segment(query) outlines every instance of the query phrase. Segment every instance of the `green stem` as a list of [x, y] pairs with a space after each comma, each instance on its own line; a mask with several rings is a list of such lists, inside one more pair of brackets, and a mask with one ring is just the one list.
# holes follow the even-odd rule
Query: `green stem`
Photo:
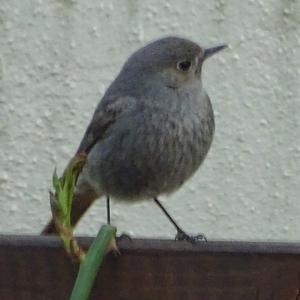
[[90, 247], [83, 262], [81, 263], [80, 267], [74, 287], [71, 295], [70, 300], [87, 300], [90, 294], [97, 273], [100, 268], [104, 258], [111, 244], [115, 237], [116, 233], [116, 228], [109, 225], [103, 225], [99, 231], [94, 241]]

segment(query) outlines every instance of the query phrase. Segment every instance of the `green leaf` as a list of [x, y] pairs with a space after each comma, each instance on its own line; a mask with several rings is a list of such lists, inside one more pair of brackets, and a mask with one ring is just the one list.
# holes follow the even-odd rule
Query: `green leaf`
[[56, 191], [60, 189], [60, 181], [57, 175], [56, 170], [55, 168], [52, 178], [52, 180], [54, 188]]
[[[73, 197], [76, 181], [80, 172], [86, 161], [86, 153], [82, 153], [75, 156], [70, 162], [64, 171], [63, 175], [60, 177], [57, 176], [56, 170], [54, 170], [52, 178], [53, 185], [55, 192], [50, 192], [50, 200], [53, 217], [55, 221], [55, 225], [60, 236], [63, 242], [65, 248], [68, 253], [72, 254], [71, 244], [73, 246], [75, 240], [73, 234], [73, 229], [71, 225], [71, 213]], [[79, 245], [77, 248], [80, 249]]]

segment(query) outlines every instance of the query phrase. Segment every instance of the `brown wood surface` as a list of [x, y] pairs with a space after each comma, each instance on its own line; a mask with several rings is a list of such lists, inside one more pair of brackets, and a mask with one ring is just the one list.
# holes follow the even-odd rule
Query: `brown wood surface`
[[[202, 243], [198, 245], [192, 245], [187, 243], [164, 240], [121, 240], [119, 244], [122, 255], [118, 257], [109, 255], [105, 261], [103, 268], [97, 278], [91, 299], [104, 300], [144, 300], [175, 300], [179, 299], [198, 300], [300, 300], [300, 243], [286, 243], [230, 242], [226, 241]], [[61, 247], [60, 242], [56, 237], [38, 236], [0, 236], [0, 300], [46, 300], [50, 299], [59, 300], [68, 300], [77, 272], [77, 267], [68, 258]], [[93, 239], [87, 238], [80, 238], [81, 244], [88, 246]]]

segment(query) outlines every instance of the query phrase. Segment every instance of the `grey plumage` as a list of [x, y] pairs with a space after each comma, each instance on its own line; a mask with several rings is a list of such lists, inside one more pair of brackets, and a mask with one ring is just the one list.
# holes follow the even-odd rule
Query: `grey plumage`
[[[181, 71], [176, 69], [176, 62], [184, 60], [193, 61], [198, 56], [199, 61], [204, 53], [200, 47], [189, 41], [176, 38], [167, 38], [153, 43], [143, 48], [132, 55], [108, 90], [97, 108], [90, 126], [81, 144], [79, 151], [85, 150], [91, 142], [94, 144], [88, 156], [88, 162], [79, 181], [86, 181], [100, 193], [104, 193], [120, 199], [136, 200], [156, 197], [161, 194], [172, 192], [181, 186], [197, 169], [206, 156], [212, 141], [214, 130], [214, 116], [210, 101], [201, 84], [201, 66], [195, 66], [195, 73], [188, 78]], [[169, 70], [169, 74], [164, 74], [165, 69]]]
[[[188, 40], [175, 37], [168, 37], [153, 42], [135, 52], [128, 60], [117, 77], [110, 86], [97, 107], [77, 152], [85, 151], [88, 155], [87, 163], [78, 180], [77, 195], [84, 194], [83, 190], [92, 190], [94, 194], [93, 198], [105, 194], [121, 200], [134, 200], [155, 198], [160, 195], [170, 193], [179, 188], [186, 180], [192, 176], [204, 160], [212, 142], [214, 131], [214, 116], [210, 100], [202, 86], [201, 78], [202, 64], [205, 58], [225, 47], [221, 46], [215, 48], [205, 49]], [[80, 199], [75, 194], [75, 205]]]

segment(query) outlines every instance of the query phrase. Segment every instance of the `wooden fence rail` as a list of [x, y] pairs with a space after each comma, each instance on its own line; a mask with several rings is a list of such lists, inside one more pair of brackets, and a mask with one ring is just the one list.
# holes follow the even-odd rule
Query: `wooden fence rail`
[[[118, 257], [109, 254], [96, 280], [91, 299], [92, 300], [203, 300], [300, 300], [300, 243], [275, 243], [215, 241], [193, 245], [188, 243], [165, 240], [135, 239], [131, 241], [125, 240], [120, 241], [119, 245], [122, 255]], [[9, 236], [1, 235], [0, 240], [0, 300], [68, 300], [77, 272], [77, 268], [65, 254], [57, 237], [51, 236]], [[80, 243], [86, 247], [91, 243], [92, 238], [79, 238]]]

